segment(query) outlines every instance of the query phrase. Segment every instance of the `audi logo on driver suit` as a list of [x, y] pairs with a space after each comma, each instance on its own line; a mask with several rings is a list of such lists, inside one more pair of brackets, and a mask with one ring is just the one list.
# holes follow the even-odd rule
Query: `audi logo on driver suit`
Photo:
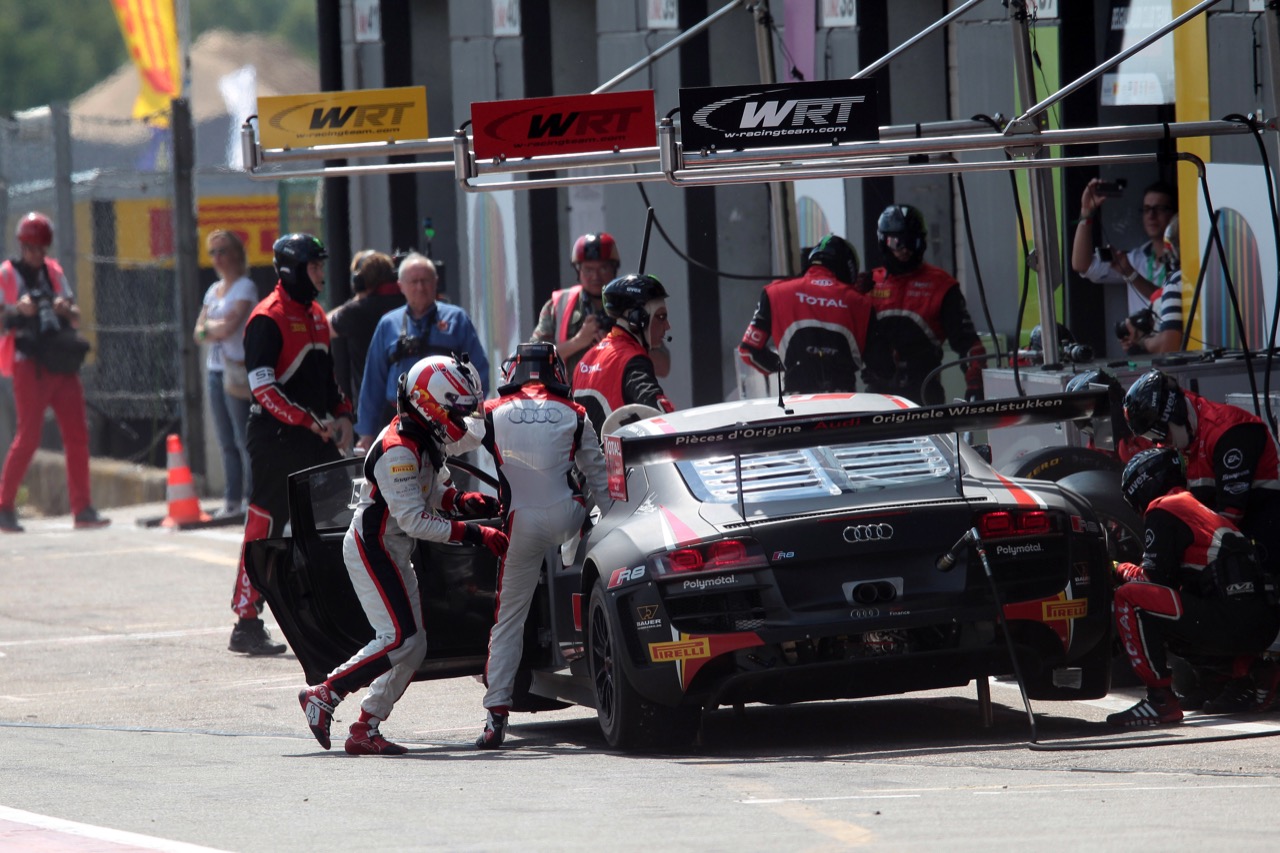
[[559, 423], [563, 418], [563, 413], [557, 408], [535, 408], [513, 407], [507, 412], [508, 420], [513, 423]]
[[843, 537], [846, 542], [853, 543], [861, 543], [877, 541], [884, 541], [892, 538], [894, 534], [894, 529], [891, 525], [884, 523], [849, 526], [843, 530]]

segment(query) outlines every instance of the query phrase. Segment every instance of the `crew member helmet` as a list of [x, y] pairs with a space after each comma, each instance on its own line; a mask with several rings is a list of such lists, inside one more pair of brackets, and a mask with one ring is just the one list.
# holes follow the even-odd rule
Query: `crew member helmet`
[[401, 375], [398, 382], [397, 401], [399, 414], [415, 425], [424, 429], [440, 444], [457, 442], [467, 434], [465, 417], [474, 413], [479, 406], [483, 396], [476, 374], [469, 367], [450, 356], [430, 356], [415, 363], [407, 373]]
[[668, 294], [661, 282], [654, 275], [644, 274], [630, 274], [613, 280], [604, 287], [602, 293], [604, 310], [609, 317], [626, 321], [634, 333], [641, 335], [649, 325], [651, 317], [646, 307], [651, 301], [668, 298]]
[[1126, 420], [1133, 433], [1162, 444], [1169, 439], [1170, 425], [1189, 426], [1186, 397], [1174, 377], [1153, 368], [1137, 380], [1129, 389], [1124, 400], [1124, 412]]
[[52, 223], [48, 217], [38, 212], [29, 212], [20, 219], [16, 229], [16, 237], [19, 244], [34, 246], [47, 249], [52, 243], [53, 237]]
[[851, 285], [857, 277], [860, 270], [860, 259], [855, 249], [844, 239], [834, 234], [828, 234], [809, 250], [806, 258], [805, 269], [815, 265], [821, 266], [831, 271], [839, 280]]
[[554, 345], [548, 342], [531, 342], [518, 344], [516, 351], [503, 364], [504, 388], [517, 388], [529, 382], [538, 382], [560, 393], [567, 393], [569, 383], [566, 365], [559, 355]]
[[583, 261], [603, 261], [612, 263], [616, 269], [620, 262], [620, 256], [616, 242], [612, 236], [605, 232], [585, 234], [577, 238], [573, 245], [571, 252], [571, 263], [576, 271]]
[[[920, 262], [927, 245], [927, 228], [923, 215], [915, 208], [909, 205], [891, 204], [881, 214], [877, 223], [877, 239], [886, 266], [891, 273], [904, 272], [917, 266]], [[893, 250], [896, 246], [909, 249], [911, 253], [909, 261], [905, 263], [899, 261]]]
[[1138, 514], [1144, 514], [1151, 502], [1176, 487], [1187, 487], [1185, 459], [1174, 447], [1143, 449], [1128, 462], [1121, 475], [1121, 488], [1124, 499]]
[[312, 235], [304, 233], [291, 233], [278, 238], [273, 245], [273, 260], [276, 273], [282, 283], [288, 288], [303, 283], [310, 285], [310, 279], [306, 267], [310, 262], [328, 259], [328, 253], [323, 243]]

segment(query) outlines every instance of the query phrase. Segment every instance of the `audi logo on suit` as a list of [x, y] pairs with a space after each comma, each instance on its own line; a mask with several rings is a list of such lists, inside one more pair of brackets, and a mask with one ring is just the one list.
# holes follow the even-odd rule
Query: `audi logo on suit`
[[507, 416], [510, 422], [515, 423], [559, 423], [564, 416], [558, 408], [510, 407], [507, 412]]
[[852, 543], [860, 543], [878, 541], [884, 541], [892, 538], [894, 534], [894, 529], [891, 525], [884, 523], [849, 526], [844, 529], [843, 534], [845, 541]]

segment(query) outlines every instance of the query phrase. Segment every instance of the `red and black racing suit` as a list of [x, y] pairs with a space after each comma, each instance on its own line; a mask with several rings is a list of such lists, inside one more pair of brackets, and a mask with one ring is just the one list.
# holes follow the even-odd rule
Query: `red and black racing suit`
[[[252, 310], [244, 334], [246, 365], [253, 397], [247, 431], [247, 445], [252, 471], [252, 487], [244, 537], [244, 543], [281, 535], [289, 516], [286, 480], [291, 473], [342, 457], [336, 445], [311, 431], [311, 424], [332, 417], [353, 418], [352, 406], [339, 390], [329, 349], [330, 331], [324, 312], [318, 304], [303, 305], [290, 297], [280, 284]], [[256, 619], [260, 612], [259, 593], [252, 586], [243, 568], [243, 551], [233, 598], [233, 610], [243, 619]]]
[[1263, 576], [1250, 543], [1229, 520], [1209, 509], [1185, 489], [1177, 488], [1151, 502], [1145, 516], [1145, 546], [1142, 565], [1121, 563], [1116, 572], [1127, 581], [1116, 590], [1114, 600], [1117, 627], [1133, 670], [1148, 687], [1170, 687], [1171, 681], [1166, 659], [1167, 648], [1184, 657], [1229, 659], [1259, 653], [1271, 643], [1280, 627], [1280, 612], [1270, 603]]
[[616, 325], [603, 340], [587, 352], [572, 375], [573, 399], [585, 408], [598, 436], [602, 434], [603, 425], [613, 411], [627, 404], [640, 404], [666, 412], [674, 411], [674, 406], [666, 396], [658, 382], [652, 361], [644, 347], [629, 331]]
[[865, 296], [837, 278], [826, 268], [815, 264], [802, 277], [776, 281], [766, 286], [737, 351], [744, 362], [765, 375], [785, 370], [783, 386], [788, 393], [856, 392], [858, 372], [863, 368], [887, 378], [893, 374], [892, 355], [880, 333], [877, 314]]
[[[868, 377], [869, 391], [899, 394], [920, 403], [936, 405], [945, 401], [941, 383], [935, 378], [927, 388], [922, 388], [923, 381], [942, 361], [944, 339], [959, 356], [980, 356], [986, 353], [976, 331], [958, 281], [943, 269], [923, 262], [908, 273], [891, 274], [883, 267], [873, 270], [873, 286], [868, 295], [879, 319], [881, 332], [890, 343], [897, 363], [889, 381], [881, 382]], [[965, 366], [966, 398], [982, 399], [982, 360], [978, 358]]]
[[1187, 477], [1189, 490], [1206, 505], [1224, 516], [1255, 541], [1263, 568], [1274, 577], [1280, 577], [1280, 456], [1275, 443], [1265, 425], [1258, 417], [1234, 405], [1214, 402], [1190, 392], [1184, 392], [1188, 406], [1195, 414], [1194, 436], [1189, 446], [1182, 451], [1187, 461]]

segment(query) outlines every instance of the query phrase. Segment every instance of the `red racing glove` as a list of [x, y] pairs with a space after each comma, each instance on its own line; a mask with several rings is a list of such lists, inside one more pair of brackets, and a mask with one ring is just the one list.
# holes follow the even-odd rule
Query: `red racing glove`
[[450, 542], [485, 546], [494, 556], [501, 557], [506, 553], [509, 543], [507, 535], [496, 529], [475, 524], [474, 522], [464, 522], [456, 521], [451, 523]]
[[453, 512], [464, 518], [494, 518], [500, 514], [500, 504], [496, 497], [477, 492], [459, 492], [455, 489], [449, 489], [445, 494], [442, 503], [446, 511]]
[[1146, 581], [1145, 572], [1141, 566], [1130, 562], [1122, 562], [1124, 563], [1113, 564], [1113, 569], [1118, 581], [1122, 582], [1137, 581]]

